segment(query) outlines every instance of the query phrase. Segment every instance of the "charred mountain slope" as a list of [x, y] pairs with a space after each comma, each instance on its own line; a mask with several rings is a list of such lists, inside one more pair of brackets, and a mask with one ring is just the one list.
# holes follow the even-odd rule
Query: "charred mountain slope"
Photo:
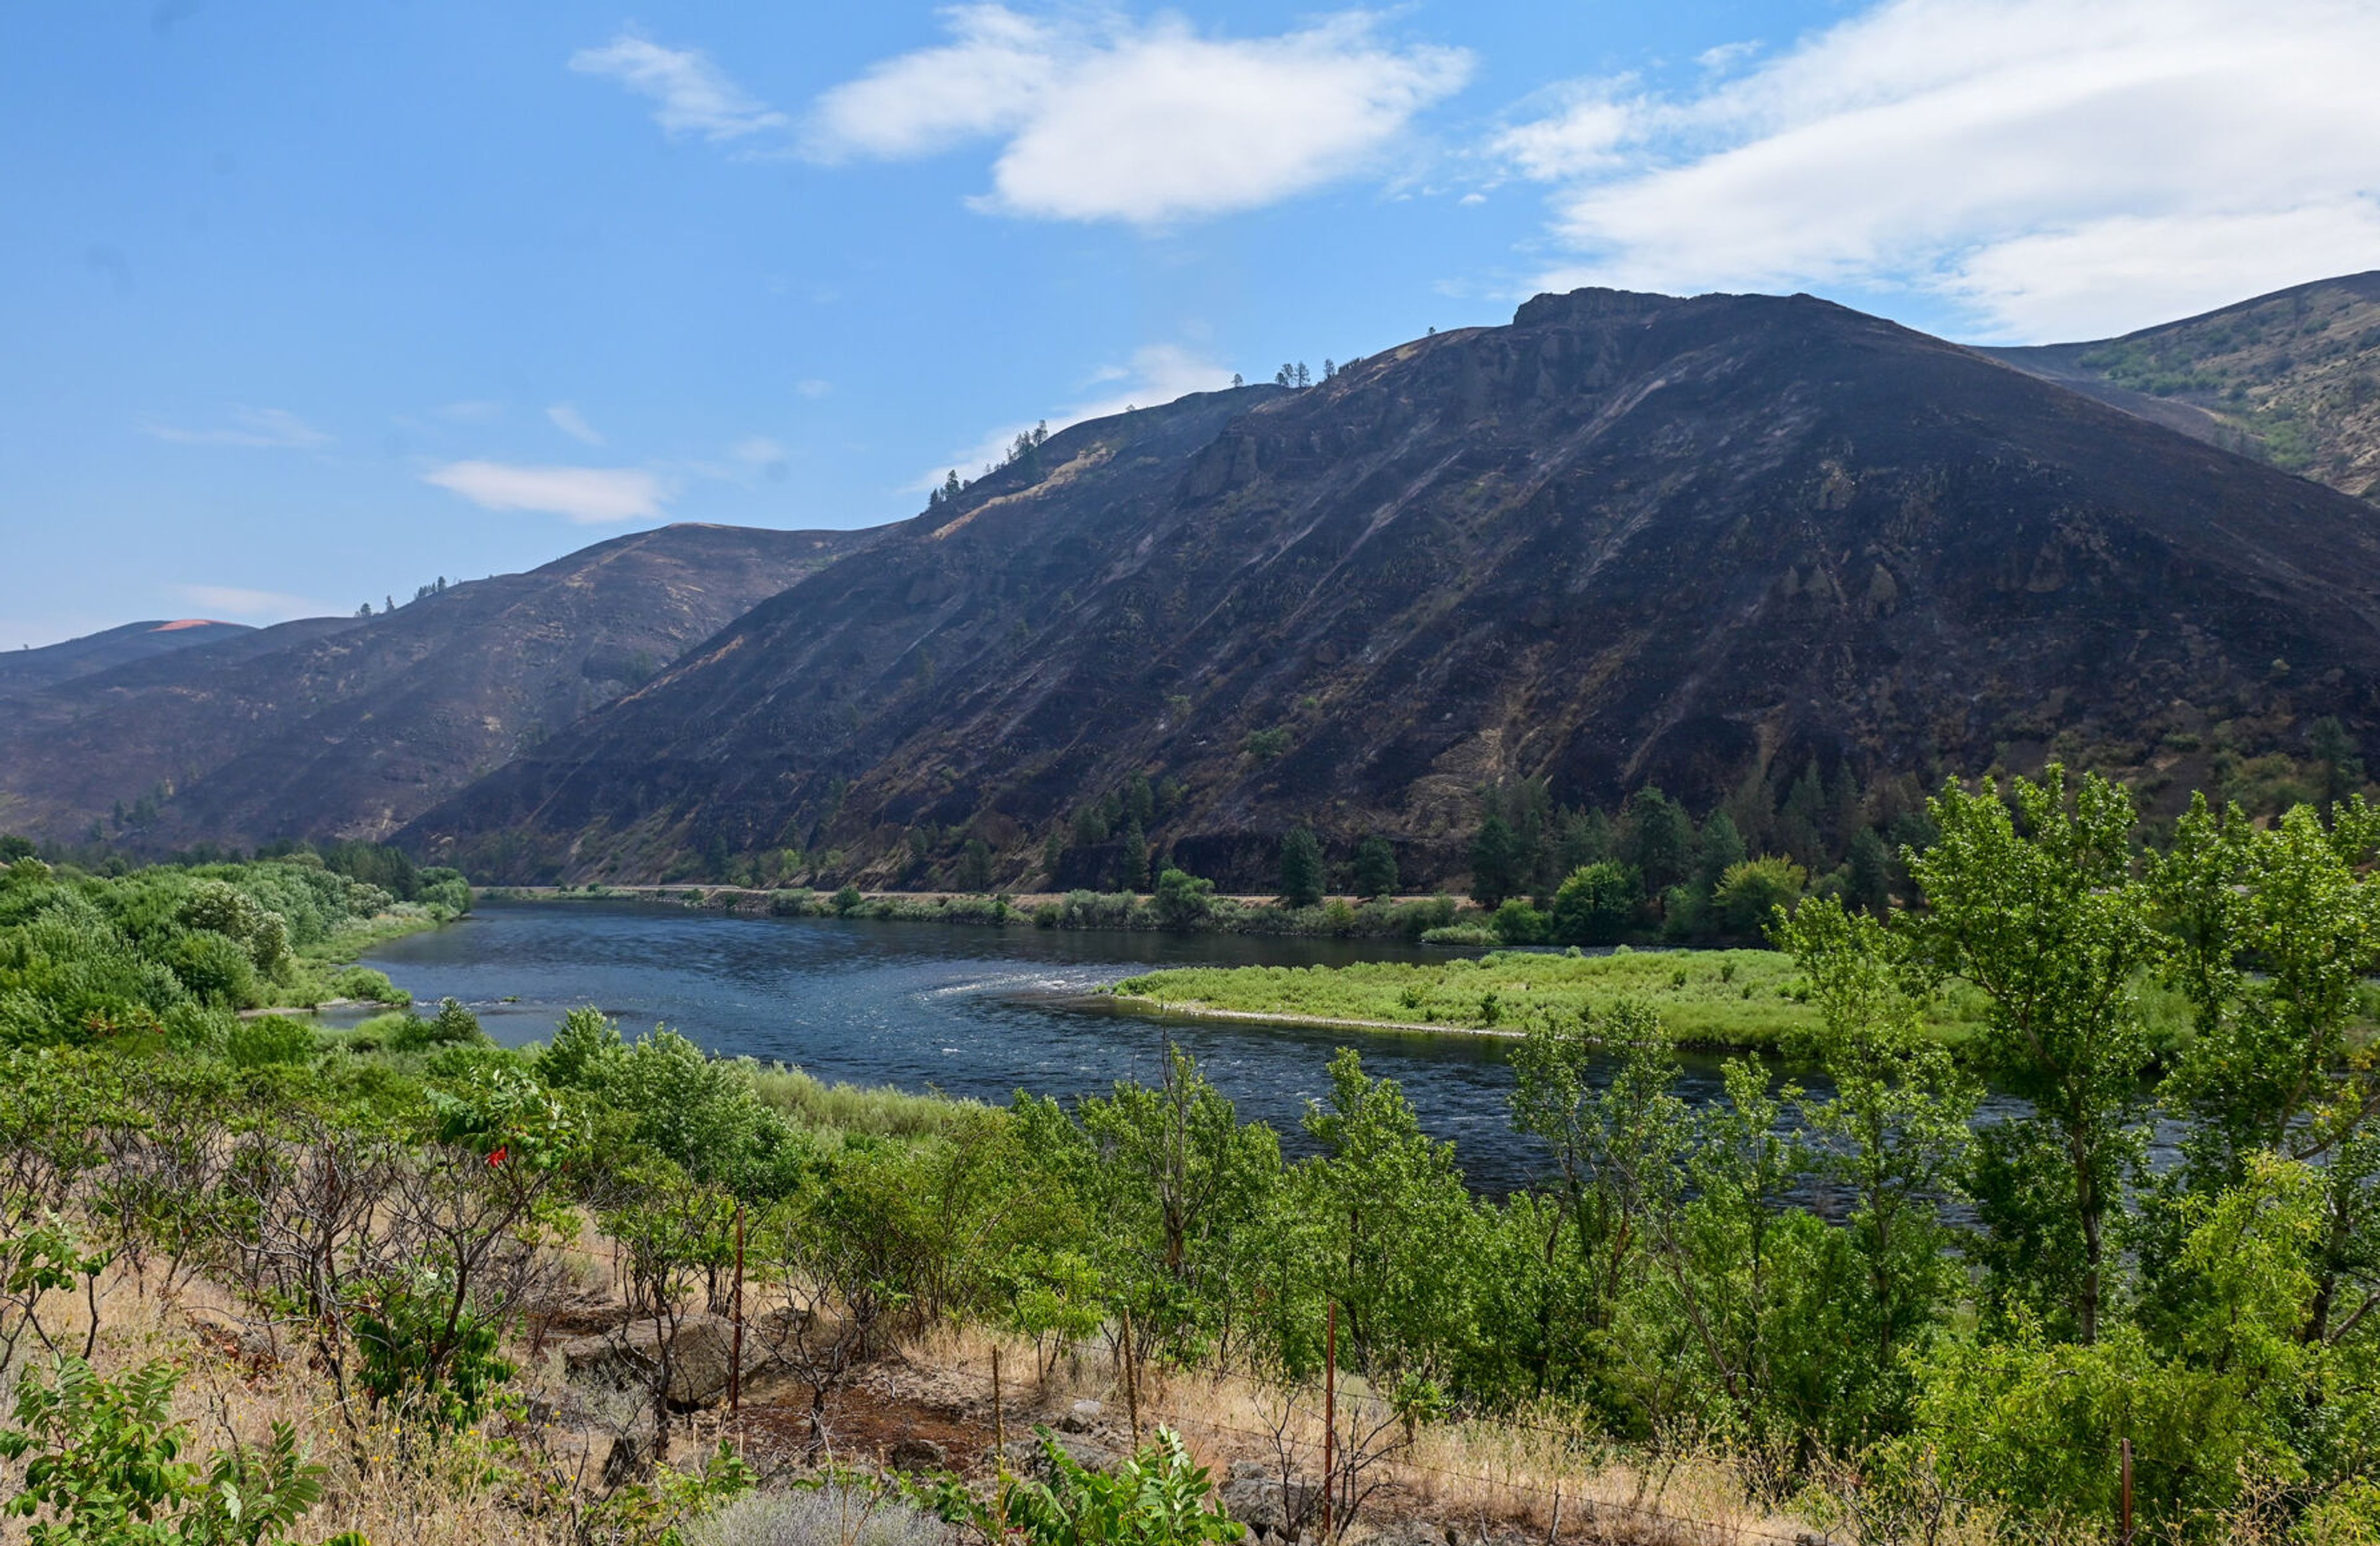
[[1926, 773], [2061, 751], [2127, 768], [2151, 765], [2167, 733], [2233, 720], [2262, 735], [2336, 712], [2368, 741], [2380, 724], [2380, 517], [2368, 505], [2154, 425], [1952, 345], [1807, 297], [1659, 297], [1587, 290], [1530, 301], [1510, 326], [1438, 335], [1358, 362], [1309, 391], [1243, 388], [1082, 425], [746, 616], [667, 672], [414, 822], [405, 840], [487, 876], [636, 878], [774, 846], [843, 851], [844, 873], [890, 875], [913, 831], [982, 835], [1021, 879], [1054, 824], [1135, 773], [1172, 787], [1152, 840], [1219, 880], [1260, 883], [1281, 830], [1311, 822], [1337, 849], [1375, 830], [1398, 838], [1415, 877], [1453, 873], [1482, 784], [1541, 775], [1564, 800], [1609, 799], [1649, 780], [1699, 802], [1782, 758]]
[[[245, 846], [281, 837], [380, 837], [532, 743], [648, 678], [747, 608], [865, 542], [871, 533], [775, 530], [680, 525], [609, 540], [529, 572], [463, 583], [382, 616], [293, 622], [77, 678], [12, 700], [0, 715], [0, 826], [68, 838], [96, 822], [126, 846], [152, 852], [206, 842]], [[117, 803], [140, 810], [138, 828], [114, 828]]]

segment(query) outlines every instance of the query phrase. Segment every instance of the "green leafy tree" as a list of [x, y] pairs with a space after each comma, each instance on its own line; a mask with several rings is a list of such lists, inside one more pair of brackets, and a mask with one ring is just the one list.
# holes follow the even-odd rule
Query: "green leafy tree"
[[1783, 858], [1768, 856], [1738, 863], [1727, 870], [1712, 897], [1712, 910], [1718, 926], [1730, 937], [1758, 939], [1779, 908], [1789, 911], [1801, 900], [1807, 876], [1802, 867]]
[[1151, 903], [1162, 928], [1185, 931], [1196, 929], [1212, 915], [1214, 890], [1213, 882], [1192, 875], [1177, 868], [1169, 867], [1159, 875]]
[[1397, 1083], [1365, 1075], [1356, 1052], [1342, 1048], [1330, 1064], [1330, 1095], [1309, 1111], [1303, 1124], [1322, 1150], [1294, 1173], [1320, 1288], [1342, 1306], [1342, 1352], [1376, 1380], [1401, 1373], [1432, 1374], [1463, 1341], [1467, 1309], [1465, 1262], [1475, 1230], [1474, 1205], [1453, 1160], [1452, 1145], [1427, 1138]]
[[2141, 1093], [2151, 1053], [2136, 999], [2136, 980], [2163, 956], [2144, 887], [2134, 877], [2132, 798], [2121, 786], [2090, 773], [2070, 798], [2063, 768], [2052, 763], [2041, 783], [2017, 777], [2006, 801], [1989, 780], [1973, 796], [1949, 784], [1927, 806], [1941, 840], [1910, 863], [1925, 907], [1900, 916], [1918, 960], [1982, 990], [1988, 1008], [1975, 1048], [1988, 1069], [2029, 1104], [2027, 1114], [1993, 1124], [1981, 1133], [1971, 1186], [1990, 1235], [1982, 1253], [1995, 1282], [1994, 1306], [2003, 1311], [2020, 1299], [2086, 1345], [2095, 1339], [2107, 1300], [2111, 1218], [2121, 1217], [2123, 1176], [2143, 1155]]
[[1634, 869], [1608, 859], [1575, 869], [1556, 890], [1548, 927], [1558, 943], [1605, 944], [1616, 943], [1629, 927], [1643, 898], [1642, 882]]
[[1282, 840], [1280, 851], [1281, 898], [1287, 906], [1300, 907], [1318, 905], [1325, 887], [1324, 859], [1318, 840], [1310, 829], [1301, 826], [1291, 830]]
[[1864, 1292], [1841, 1298], [1849, 1348], [1840, 1396], [1828, 1417], [1839, 1443], [1904, 1425], [1913, 1395], [1910, 1357], [1928, 1345], [1965, 1284], [1955, 1250], [1958, 1235], [1943, 1217], [1942, 1204], [1957, 1196], [1981, 1092], [1923, 1023], [1929, 982], [1899, 937], [1874, 918], [1848, 911], [1836, 897], [1818, 897], [1774, 919], [1774, 938], [1808, 980], [1821, 1017], [1817, 1029], [1797, 1032], [1789, 1048], [1822, 1069], [1834, 1089], [1831, 1098], [1802, 1102], [1810, 1128], [1828, 1140], [1818, 1151], [1818, 1163], [1852, 1199], [1846, 1225]]

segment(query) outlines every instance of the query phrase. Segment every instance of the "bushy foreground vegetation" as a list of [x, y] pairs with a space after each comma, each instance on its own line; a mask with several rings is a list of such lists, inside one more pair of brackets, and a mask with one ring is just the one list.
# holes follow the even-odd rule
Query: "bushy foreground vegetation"
[[[1808, 1001], [1787, 1042], [1827, 1091], [1814, 1095], [1752, 1057], [1728, 1063], [1722, 1100], [1685, 1104], [1660, 988], [1536, 1018], [1513, 1050], [1512, 1124], [1542, 1144], [1544, 1186], [1500, 1201], [1476, 1197], [1392, 1084], [1341, 1052], [1295, 1161], [1179, 1056], [1158, 1081], [1067, 1105], [1023, 1093], [1006, 1109], [844, 1100], [790, 1075], [713, 1059], [665, 1030], [630, 1040], [592, 1009], [572, 1013], [548, 1046], [516, 1054], [487, 1043], [458, 1005], [370, 1039], [311, 1040], [264, 1064], [55, 1016], [7, 1052], [0, 1083], [6, 1250], [0, 1338], [21, 1367], [18, 1430], [31, 1434], [76, 1365], [47, 1357], [55, 1313], [112, 1265], [217, 1282], [291, 1354], [328, 1372], [358, 1472], [421, 1465], [486, 1435], [517, 1373], [513, 1330], [552, 1304], [560, 1251], [601, 1243], [639, 1320], [666, 1330], [718, 1302], [742, 1214], [759, 1333], [820, 1413], [872, 1354], [939, 1327], [993, 1324], [1057, 1354], [1102, 1334], [1135, 1364], [1240, 1371], [1281, 1388], [1319, 1374], [1332, 1305], [1341, 1369], [1390, 1410], [1387, 1444], [1453, 1418], [1550, 1419], [1642, 1456], [1725, 1450], [1764, 1497], [1864, 1540], [2111, 1538], [2129, 1443], [2139, 1520], [2153, 1539], [2344, 1541], [2380, 1535], [2380, 1065], [2350, 1032], [2380, 948], [2380, 814], [2355, 801], [2262, 825], [2199, 808], [2161, 850], [2141, 849], [2128, 797], [2094, 778], [2071, 792], [2055, 776], [1930, 802], [1938, 841], [1906, 859], [1920, 906], [1876, 919], [1822, 896], [1771, 919]], [[571, 1503], [586, 1540], [661, 1540], [743, 1489], [729, 1458]], [[534, 1440], [473, 1450], [510, 1509], [557, 1509]], [[2143, 984], [2165, 984], [2189, 1005], [2189, 1035], [2159, 1053], [2143, 1014]], [[1926, 1013], [1953, 981], [1977, 997], [1962, 1054], [1928, 1033]], [[656, 1447], [676, 1428], [666, 1351], [643, 1369]], [[1043, 1509], [1080, 1521], [1112, 1491], [1073, 1479]], [[55, 882], [18, 869], [0, 877], [0, 905]], [[1985, 1078], [2022, 1102], [1978, 1119]], [[1051, 1525], [1052, 1540], [1111, 1539], [1087, 1526]]]

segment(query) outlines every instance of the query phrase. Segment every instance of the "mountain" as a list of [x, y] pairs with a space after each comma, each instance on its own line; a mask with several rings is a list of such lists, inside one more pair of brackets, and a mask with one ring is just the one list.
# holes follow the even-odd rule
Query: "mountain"
[[2334, 712], [2368, 746], [2380, 728], [2380, 513], [2365, 503], [2168, 430], [1972, 351], [1805, 296], [1669, 298], [1585, 289], [1525, 303], [1511, 325], [1435, 335], [1356, 362], [1305, 391], [1248, 386], [1075, 426], [832, 568], [759, 605], [662, 674], [414, 821], [401, 841], [492, 878], [637, 878], [741, 869], [737, 857], [789, 847], [834, 856], [828, 873], [884, 880], [979, 835], [1009, 884], [1039, 878], [1042, 844], [1085, 805], [1145, 774], [1161, 793], [1151, 841], [1227, 885], [1268, 884], [1281, 833], [1311, 822], [1338, 855], [1375, 831], [1395, 839], [1409, 880], [1457, 876], [1483, 785], [1542, 777], [1559, 800], [1606, 803], [1649, 781], [1699, 805], [1762, 773], [1848, 761], [1863, 777], [2035, 764], [2048, 752], [2186, 789], [2215, 756], [2267, 749]]
[[246, 846], [282, 837], [380, 837], [539, 739], [655, 676], [679, 654], [759, 601], [866, 543], [871, 534], [675, 525], [601, 542], [529, 572], [458, 584], [385, 615], [289, 623], [75, 678], [13, 700], [0, 717], [0, 827], [60, 837], [82, 836], [93, 822], [126, 846], [152, 852], [205, 843]]
[[2380, 503], [2380, 270], [2295, 286], [2186, 320], [2098, 342], [1985, 350], [1997, 359], [2202, 439], [2248, 454], [2360, 497]]
[[118, 665], [257, 631], [246, 625], [205, 619], [140, 621], [52, 645], [0, 653], [0, 696], [37, 689]]

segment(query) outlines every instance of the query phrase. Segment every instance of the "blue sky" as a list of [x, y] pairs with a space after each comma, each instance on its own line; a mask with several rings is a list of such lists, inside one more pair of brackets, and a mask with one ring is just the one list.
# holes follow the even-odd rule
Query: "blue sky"
[[1378, 348], [1426, 330], [1501, 321], [1534, 289], [1591, 282], [1670, 290], [1806, 288], [1958, 338], [2017, 341], [2107, 335], [2326, 274], [2380, 266], [2380, 0], [1893, 0], [1889, 3], [1415, 4], [1366, 11], [1269, 6], [538, 5], [29, 0], [0, 24], [0, 645], [45, 642], [140, 616], [211, 615], [263, 623], [538, 563], [605, 536], [672, 519], [846, 528], [912, 515], [940, 469], [972, 469], [1017, 429]]

